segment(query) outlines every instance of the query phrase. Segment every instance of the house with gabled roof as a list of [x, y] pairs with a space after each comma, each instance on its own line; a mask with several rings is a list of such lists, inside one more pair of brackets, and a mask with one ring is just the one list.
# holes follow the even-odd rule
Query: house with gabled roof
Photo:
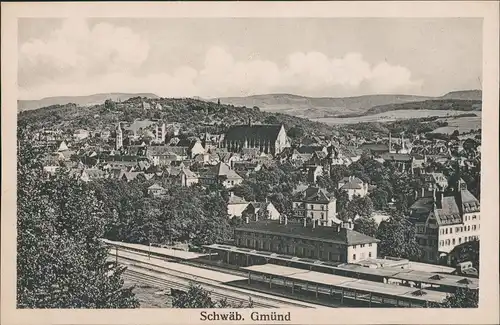
[[280, 212], [276, 208], [270, 201], [266, 200], [265, 202], [250, 202], [242, 213], [243, 216], [247, 216], [251, 217], [253, 221], [264, 220], [279, 220], [281, 216]]
[[228, 216], [231, 218], [236, 216], [237, 217], [241, 217], [243, 212], [249, 204], [244, 198], [237, 196], [232, 192], [230, 192], [230, 196], [229, 197], [227, 206]]
[[350, 201], [356, 196], [365, 197], [368, 193], [369, 185], [357, 177], [349, 176], [350, 177], [345, 177], [338, 182], [338, 189], [347, 192]]
[[160, 196], [165, 194], [166, 192], [165, 188], [164, 188], [156, 183], [147, 188], [148, 195], [155, 196]]
[[456, 246], [466, 242], [479, 239], [480, 219], [480, 203], [468, 189], [464, 181], [460, 179], [451, 193], [445, 195], [444, 192], [434, 188], [432, 196], [422, 197], [417, 200], [414, 204], [410, 206], [410, 214], [408, 220], [415, 225], [417, 241], [420, 245], [423, 251], [422, 260], [433, 263], [447, 260], [447, 256]]
[[183, 168], [182, 167], [178, 175], [180, 183], [183, 186], [188, 187], [193, 185], [199, 183], [199, 178], [198, 174], [192, 171], [188, 168]]
[[313, 224], [328, 226], [331, 226], [340, 222], [341, 221], [337, 218], [336, 203], [336, 199], [332, 193], [330, 193], [323, 188], [312, 186], [310, 186], [294, 194], [293, 199], [293, 210], [296, 217], [305, 218], [312, 221]]
[[217, 183], [222, 185], [227, 188], [231, 188], [242, 183], [243, 179], [240, 175], [227, 164], [220, 161], [217, 165], [211, 167], [204, 171], [200, 172], [200, 182], [205, 185], [215, 184]]

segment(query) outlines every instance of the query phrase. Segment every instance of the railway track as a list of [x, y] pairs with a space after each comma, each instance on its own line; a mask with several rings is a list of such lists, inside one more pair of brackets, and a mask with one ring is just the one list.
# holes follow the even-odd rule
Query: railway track
[[[124, 277], [132, 281], [148, 285], [162, 289], [168, 289], [166, 290], [175, 289], [185, 291], [187, 291], [189, 287], [189, 284], [186, 284], [168, 280], [158, 278], [154, 276], [142, 273], [139, 271], [127, 269], [124, 275]], [[239, 298], [233, 297], [228, 295], [219, 293], [216, 291], [211, 291], [211, 296], [217, 300], [226, 299], [228, 303], [235, 305], [242, 303], [246, 303], [250, 300]], [[253, 306], [256, 308], [278, 308], [274, 305], [261, 303], [253, 301]]]
[[[275, 298], [268, 294], [264, 294], [240, 288], [236, 288], [226, 285], [214, 280], [201, 277], [165, 267], [149, 264], [146, 262], [122, 255], [118, 257], [118, 261], [128, 266], [127, 272], [138, 281], [138, 276], [142, 276], [143, 280], [147, 277], [152, 285], [151, 279], [156, 279], [156, 285], [163, 284], [171, 284], [176, 283], [177, 286], [182, 286], [185, 290], [191, 282], [198, 283], [212, 292], [213, 296], [219, 298], [236, 299], [232, 302], [248, 302], [248, 299], [251, 298], [255, 307], [267, 308], [290, 307], [313, 307], [310, 304], [297, 301], [295, 302], [285, 298]], [[128, 252], [135, 255], [135, 252]]]

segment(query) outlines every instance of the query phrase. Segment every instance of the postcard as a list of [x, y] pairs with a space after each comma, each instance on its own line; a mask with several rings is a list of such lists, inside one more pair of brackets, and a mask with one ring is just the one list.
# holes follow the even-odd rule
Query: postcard
[[2, 3], [2, 324], [498, 324], [498, 220], [499, 2], [362, 2], [340, 2], [106, 2]]

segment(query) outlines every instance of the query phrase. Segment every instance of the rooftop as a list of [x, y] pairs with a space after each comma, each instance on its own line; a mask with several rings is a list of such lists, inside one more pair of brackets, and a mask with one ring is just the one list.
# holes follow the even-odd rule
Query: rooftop
[[275, 141], [280, 131], [283, 126], [280, 124], [275, 125], [267, 124], [258, 124], [256, 125], [238, 125], [230, 127], [226, 134], [225, 139], [229, 141], [233, 141], [236, 140], [241, 141], [253, 139], [257, 139], [265, 141]]
[[317, 226], [313, 228], [310, 226], [304, 227], [302, 223], [289, 222], [287, 225], [281, 224], [277, 221], [271, 220], [263, 220], [256, 222], [251, 222], [246, 224], [242, 224], [237, 230], [272, 234], [312, 240], [317, 240], [347, 245], [353, 245], [369, 243], [376, 243], [380, 241], [376, 239], [355, 231], [343, 228], [341, 228], [339, 232], [336, 227], [331, 227]]

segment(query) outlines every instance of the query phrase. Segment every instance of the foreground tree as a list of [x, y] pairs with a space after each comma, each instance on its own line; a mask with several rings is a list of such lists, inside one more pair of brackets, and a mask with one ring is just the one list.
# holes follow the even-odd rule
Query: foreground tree
[[426, 306], [429, 308], [477, 308], [478, 306], [479, 294], [479, 290], [474, 290], [467, 288], [459, 288], [453, 293], [448, 295], [445, 300], [441, 303], [430, 303]]
[[199, 285], [190, 283], [188, 291], [173, 296], [172, 301], [172, 307], [177, 308], [253, 308], [253, 302], [250, 297], [249, 300], [246, 304], [242, 302], [238, 304], [230, 304], [226, 298], [219, 300], [213, 300], [210, 292], [206, 290]]
[[138, 302], [132, 292], [132, 288], [124, 289], [121, 276], [124, 270], [115, 267], [107, 261], [108, 251], [98, 239], [104, 234], [104, 211], [101, 203], [84, 184], [80, 184], [66, 175], [60, 174], [56, 178], [48, 180], [43, 177], [38, 154], [27, 144], [22, 141], [18, 152], [17, 217], [17, 308], [138, 308]]
[[466, 288], [457, 288], [457, 291], [446, 298], [441, 307], [448, 308], [478, 308], [479, 290], [473, 290]]
[[380, 256], [386, 256], [406, 258], [416, 260], [420, 258], [421, 252], [420, 248], [416, 240], [414, 226], [400, 214], [395, 213], [387, 220], [380, 223], [375, 237], [381, 241], [378, 246]]

